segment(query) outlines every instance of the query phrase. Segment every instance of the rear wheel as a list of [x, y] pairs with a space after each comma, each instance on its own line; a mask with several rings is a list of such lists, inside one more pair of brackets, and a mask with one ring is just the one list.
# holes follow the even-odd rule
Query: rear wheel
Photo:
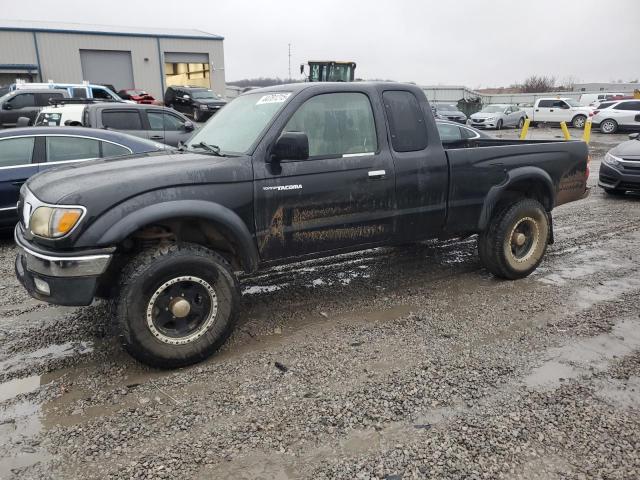
[[183, 244], [155, 248], [144, 251], [132, 259], [122, 273], [118, 297], [116, 303], [123, 347], [136, 359], [150, 366], [162, 368], [174, 368], [196, 363], [212, 355], [224, 342], [232, 330], [238, 310], [239, 292], [237, 281], [228, 263], [218, 254], [198, 245]]
[[618, 125], [616, 121], [611, 119], [607, 119], [600, 123], [600, 131], [605, 134], [612, 134], [616, 132], [618, 128]]
[[549, 232], [549, 222], [547, 214], [544, 208], [538, 201], [531, 199], [522, 199], [497, 211], [491, 219], [489, 227], [479, 235], [478, 250], [482, 262], [489, 271], [498, 277], [508, 279], [517, 279], [526, 277], [535, 270], [542, 260], [547, 247]]

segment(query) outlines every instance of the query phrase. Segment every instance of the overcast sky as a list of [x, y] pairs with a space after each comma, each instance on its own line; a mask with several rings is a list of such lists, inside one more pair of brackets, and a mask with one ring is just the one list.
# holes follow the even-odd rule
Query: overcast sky
[[226, 81], [262, 76], [288, 77], [288, 43], [292, 44], [292, 75], [298, 75], [299, 65], [309, 59], [355, 60], [357, 77], [412, 81], [424, 85], [436, 84], [463, 85], [470, 87], [507, 86], [532, 74], [553, 75], [560, 79], [571, 77], [581, 82], [621, 80], [627, 81], [640, 77], [640, 0], [634, 0], [368, 0], [281, 0], [259, 1], [204, 0], [170, 1], [108, 0], [105, 4], [80, 0], [28, 0], [0, 13], [6, 19], [56, 21], [173, 28], [195, 28], [224, 36]]

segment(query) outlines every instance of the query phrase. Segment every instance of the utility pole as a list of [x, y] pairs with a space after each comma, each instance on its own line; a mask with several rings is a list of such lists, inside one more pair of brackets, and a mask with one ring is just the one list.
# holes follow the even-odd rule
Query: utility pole
[[291, 78], [291, 43], [289, 43], [288, 46], [288, 75], [289, 81]]

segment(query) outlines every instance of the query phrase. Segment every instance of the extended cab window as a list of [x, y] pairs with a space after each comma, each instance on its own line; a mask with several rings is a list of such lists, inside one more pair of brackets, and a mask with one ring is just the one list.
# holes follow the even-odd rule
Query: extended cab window
[[388, 118], [392, 144], [394, 150], [398, 152], [419, 151], [427, 147], [427, 133], [424, 118], [418, 101], [412, 93], [404, 91], [387, 91], [383, 93], [383, 99]]
[[114, 100], [113, 96], [109, 94], [109, 92], [104, 89], [96, 88], [92, 88], [92, 94], [93, 98], [100, 99]]
[[151, 130], [166, 131], [180, 131], [184, 129], [184, 121], [180, 118], [172, 114], [158, 111], [156, 112], [147, 112], [147, 115]]
[[8, 100], [7, 104], [11, 106], [12, 109], [18, 109], [27, 107], [31, 107], [35, 106], [35, 98], [34, 94], [30, 93], [21, 93], [23, 94], [18, 94], [9, 100]]
[[46, 138], [47, 161], [51, 162], [84, 159], [96, 158], [100, 157], [99, 141], [93, 139], [78, 137], [52, 136]]
[[73, 98], [88, 98], [87, 91], [87, 89], [83, 87], [78, 87], [80, 88], [73, 88]]
[[458, 126], [453, 124], [443, 123], [438, 122], [437, 125], [438, 130], [442, 143], [447, 143], [456, 142], [462, 140], [462, 134], [461, 130]]
[[57, 100], [64, 98], [63, 94], [56, 92], [52, 93], [40, 93], [36, 94], [36, 104], [39, 106], [48, 106], [50, 103], [50, 99]]
[[552, 108], [554, 104], [554, 101], [552, 100], [540, 100], [538, 104], [538, 107], [541, 108]]
[[23, 138], [16, 138], [0, 140], [0, 167], [22, 165], [31, 163], [33, 150], [35, 141], [35, 137], [25, 137]]
[[332, 157], [350, 154], [375, 153], [377, 149], [377, 138], [372, 108], [368, 97], [361, 93], [335, 93], [318, 95], [306, 101], [294, 114], [285, 127], [283, 131], [293, 131], [306, 133], [309, 139], [309, 157]]
[[136, 110], [106, 110], [102, 112], [102, 122], [103, 126], [117, 130], [142, 130], [142, 124], [139, 112]]

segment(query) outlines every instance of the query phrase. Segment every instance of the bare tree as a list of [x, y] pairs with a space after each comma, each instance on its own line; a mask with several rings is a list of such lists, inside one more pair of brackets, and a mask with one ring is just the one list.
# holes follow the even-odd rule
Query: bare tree
[[552, 76], [540, 75], [532, 75], [527, 77], [524, 81], [520, 86], [522, 93], [541, 93], [555, 90], [556, 77]]

